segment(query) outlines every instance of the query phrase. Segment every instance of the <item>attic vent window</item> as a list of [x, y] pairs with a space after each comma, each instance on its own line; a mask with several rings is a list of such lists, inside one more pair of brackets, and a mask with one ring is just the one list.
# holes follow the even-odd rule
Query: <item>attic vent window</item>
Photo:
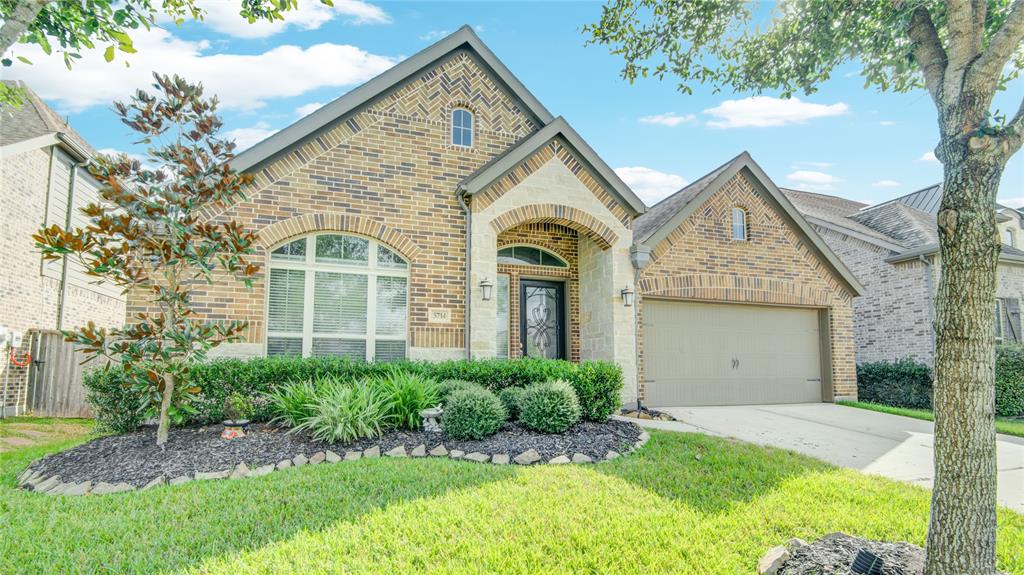
[[468, 147], [473, 147], [473, 115], [470, 111], [460, 108], [458, 108], [452, 111], [452, 144], [457, 146]]
[[747, 240], [747, 233], [746, 212], [741, 208], [732, 208], [732, 240], [743, 241]]

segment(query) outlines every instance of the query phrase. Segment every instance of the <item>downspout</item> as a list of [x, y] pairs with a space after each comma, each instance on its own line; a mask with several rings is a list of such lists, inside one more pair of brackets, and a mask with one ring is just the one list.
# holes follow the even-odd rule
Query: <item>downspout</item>
[[472, 236], [472, 213], [465, 200], [464, 191], [461, 185], [456, 190], [456, 198], [466, 217], [466, 222], [465, 285], [464, 331], [464, 342], [466, 358], [468, 360], [472, 359], [470, 346], [471, 304]]
[[[64, 313], [65, 309], [66, 292], [68, 281], [68, 254], [62, 256], [62, 263], [58, 296], [56, 326], [56, 330], [61, 330], [63, 326]], [[76, 162], [71, 165], [70, 171], [64, 227], [65, 231], [70, 230], [73, 211], [74, 207], [75, 187], [78, 169], [86, 164], [86, 162]]]
[[931, 326], [929, 333], [931, 347], [933, 355], [932, 359], [934, 365], [935, 334], [934, 313], [935, 315], [934, 305], [933, 288], [932, 265], [924, 254], [918, 256], [919, 261], [923, 264], [924, 267], [928, 306], [927, 304], [929, 325]]

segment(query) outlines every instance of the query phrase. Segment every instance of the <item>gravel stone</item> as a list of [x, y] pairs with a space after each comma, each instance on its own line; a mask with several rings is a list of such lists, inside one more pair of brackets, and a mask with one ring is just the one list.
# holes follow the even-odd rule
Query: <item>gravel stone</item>
[[159, 486], [163, 485], [167, 482], [165, 476], [160, 475], [145, 484], [141, 489], [146, 490]]
[[292, 464], [297, 467], [305, 465], [310, 461], [305, 455], [300, 453], [300, 454], [295, 456], [292, 460]]
[[363, 451], [363, 458], [376, 458], [380, 457], [380, 447], [375, 445]]
[[94, 495], [102, 495], [110, 493], [114, 493], [115, 485], [110, 483], [102, 482], [94, 487], [90, 492]]
[[63, 494], [67, 496], [79, 496], [84, 495], [90, 491], [92, 487], [92, 483], [89, 481], [85, 481], [80, 483], [71, 485], [71, 487], [65, 490]]
[[790, 554], [788, 550], [785, 546], [777, 546], [768, 550], [761, 558], [758, 563], [757, 572], [760, 575], [776, 575], [784, 563], [790, 558]]
[[572, 462], [567, 456], [563, 455], [559, 455], [549, 460], [548, 463], [557, 465], [562, 464], [567, 464]]
[[187, 483], [193, 480], [190, 476], [184, 475], [182, 476], [175, 477], [168, 481], [168, 485], [179, 485]]
[[484, 463], [490, 460], [490, 456], [487, 454], [478, 452], [474, 452], [466, 455], [464, 458], [478, 463]]
[[45, 492], [49, 495], [59, 495], [63, 494], [66, 490], [74, 486], [74, 483], [64, 483], [62, 482], [57, 484]]
[[309, 459], [309, 464], [316, 465], [324, 462], [326, 458], [326, 452], [320, 451], [313, 454]]
[[213, 472], [196, 472], [194, 476], [194, 480], [217, 480], [227, 478], [231, 474], [232, 470], [227, 468], [226, 470], [217, 471]]
[[498, 465], [508, 465], [510, 462], [510, 456], [507, 454], [494, 454], [491, 459], [491, 463]]
[[440, 457], [447, 456], [449, 453], [447, 449], [444, 444], [440, 444], [435, 447], [428, 452], [432, 456], [436, 456]]
[[791, 551], [789, 559], [785, 561], [778, 571], [778, 575], [800, 575], [810, 573], [848, 573], [854, 557], [859, 550], [864, 549], [874, 554], [884, 561], [882, 575], [920, 575], [924, 568], [925, 551], [920, 547], [904, 542], [884, 542], [864, 539], [840, 533], [831, 533], [810, 544]]
[[55, 475], [44, 480], [38, 483], [34, 486], [34, 490], [40, 492], [46, 492], [55, 487], [61, 483], [60, 476]]
[[542, 460], [541, 455], [534, 449], [530, 449], [521, 453], [514, 458], [515, 464], [528, 465]]
[[386, 452], [385, 455], [392, 457], [407, 457], [406, 451], [404, 445], [400, 445]]
[[426, 447], [423, 443], [414, 447], [410, 454], [413, 457], [426, 457]]
[[455, 459], [459, 459], [464, 457], [465, 456], [465, 452], [461, 450], [453, 450], [449, 452], [449, 454], [450, 458]]
[[591, 463], [594, 461], [591, 457], [581, 453], [575, 453], [572, 457], [571, 461], [578, 464]]
[[328, 463], [336, 463], [342, 460], [340, 455], [328, 449], [325, 453], [325, 461]]
[[276, 464], [276, 469], [281, 470], [292, 466], [292, 463], [290, 459], [285, 459], [287, 460], [283, 460]]
[[229, 475], [229, 479], [239, 479], [243, 478], [249, 474], [250, 470], [249, 468], [244, 462], [240, 462]]
[[359, 451], [347, 451], [344, 457], [344, 461], [351, 461], [358, 460], [362, 457], [363, 453]]
[[258, 477], [269, 474], [275, 470], [275, 466], [271, 464], [261, 466], [257, 467], [249, 471], [246, 476], [249, 477]]
[[620, 455], [619, 453], [615, 451], [608, 451], [604, 458], [607, 460], [612, 460], [617, 458], [621, 456]]

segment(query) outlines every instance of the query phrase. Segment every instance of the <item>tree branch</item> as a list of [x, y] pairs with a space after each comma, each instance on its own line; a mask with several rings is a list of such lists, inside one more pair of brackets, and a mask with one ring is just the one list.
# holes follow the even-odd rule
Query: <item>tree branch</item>
[[971, 90], [980, 93], [988, 93], [993, 91], [1001, 78], [1003, 68], [1024, 40], [1024, 0], [1016, 0], [1012, 6], [1006, 20], [1000, 28], [993, 36], [989, 44], [968, 72], [966, 84]]
[[941, 115], [944, 107], [942, 103], [942, 91], [944, 76], [947, 65], [947, 56], [943, 48], [931, 17], [926, 8], [919, 5], [913, 11], [909, 28], [908, 34], [913, 44], [913, 54], [924, 76], [925, 85], [932, 97]]
[[974, 28], [975, 24], [973, 2], [969, 0], [948, 0], [946, 9], [947, 23], [946, 49], [948, 56], [948, 60], [944, 76], [944, 83], [943, 92], [948, 95], [960, 94], [962, 83], [966, 69], [977, 56], [981, 48], [981, 36], [975, 34]]
[[10, 16], [0, 28], [0, 54], [6, 54], [9, 48], [20, 39], [23, 34], [36, 18], [39, 13], [50, 0], [17, 0]]
[[1015, 115], [1007, 125], [1004, 140], [1007, 146], [1006, 153], [1006, 158], [1008, 159], [1021, 148], [1022, 143], [1024, 143], [1024, 98], [1021, 103]]

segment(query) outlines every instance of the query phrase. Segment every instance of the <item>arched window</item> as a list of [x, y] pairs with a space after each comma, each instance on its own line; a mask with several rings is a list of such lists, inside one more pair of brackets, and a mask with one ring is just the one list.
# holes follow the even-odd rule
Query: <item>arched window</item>
[[457, 108], [452, 111], [452, 144], [458, 146], [469, 147], [473, 147], [473, 124], [474, 118], [472, 113], [465, 109]]
[[364, 237], [334, 233], [320, 233], [293, 240], [271, 251], [268, 268], [267, 355], [340, 356], [379, 361], [401, 359], [406, 356], [408, 294], [408, 263], [385, 245]]
[[741, 208], [732, 208], [732, 239], [742, 241], [747, 239], [747, 233], [746, 212]]
[[497, 255], [497, 259], [498, 263], [519, 265], [530, 265], [565, 268], [569, 265], [561, 258], [546, 250], [531, 246], [512, 246], [499, 249]]

